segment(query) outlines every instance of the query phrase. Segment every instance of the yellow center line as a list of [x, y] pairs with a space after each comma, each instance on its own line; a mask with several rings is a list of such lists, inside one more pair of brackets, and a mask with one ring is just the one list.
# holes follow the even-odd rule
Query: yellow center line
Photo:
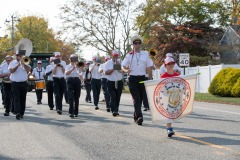
[[196, 142], [210, 146], [215, 148], [228, 150], [229, 151], [235, 151], [233, 149], [222, 146], [207, 142], [200, 140], [198, 140], [198, 139], [183, 135], [179, 134], [176, 134], [176, 136], [186, 139]]

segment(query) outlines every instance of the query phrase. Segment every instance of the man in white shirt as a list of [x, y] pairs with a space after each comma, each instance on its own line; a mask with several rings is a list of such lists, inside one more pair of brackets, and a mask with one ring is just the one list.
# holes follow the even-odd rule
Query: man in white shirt
[[[57, 63], [53, 65], [52, 71], [53, 75], [54, 92], [55, 98], [55, 103], [57, 112], [60, 116], [62, 113], [62, 103], [63, 95], [66, 89], [65, 72], [66, 62], [62, 60], [61, 61], [61, 56], [60, 52], [54, 52], [55, 58], [54, 62], [56, 62]], [[58, 60], [59, 62], [58, 64], [57, 62]]]
[[107, 112], [110, 112], [110, 108], [109, 104], [110, 98], [107, 88], [107, 76], [105, 74], [105, 66], [107, 62], [110, 58], [109, 54], [108, 56], [107, 54], [105, 57], [105, 63], [101, 64], [99, 67], [99, 74], [100, 72], [102, 76], [101, 81], [102, 88], [104, 96], [104, 97], [106, 104], [106, 108]]
[[86, 62], [85, 67], [86, 72], [83, 74], [83, 78], [84, 84], [86, 91], [86, 96], [85, 101], [88, 103], [92, 103], [91, 100], [91, 71], [90, 73], [89, 68], [90, 62]]
[[[121, 62], [119, 58], [118, 60], [119, 52], [118, 50], [113, 50], [112, 53], [112, 59], [108, 61], [107, 62], [105, 66], [105, 73], [107, 77], [107, 88], [110, 96], [110, 100], [109, 105], [111, 109], [112, 113], [112, 114], [114, 117], [119, 115], [119, 108], [120, 100], [122, 92], [123, 86], [123, 79], [122, 81], [123, 76], [121, 70]], [[119, 68], [117, 67], [118, 65], [119, 67]]]
[[[42, 66], [42, 61], [38, 60], [40, 61], [37, 61], [37, 67], [33, 69], [32, 74], [35, 78], [36, 87], [35, 88], [37, 99], [37, 104], [42, 104], [41, 99], [42, 101], [42, 96], [43, 90], [45, 87], [45, 83], [44, 78], [45, 70]], [[37, 83], [41, 83], [41, 86], [40, 84], [38, 88]]]
[[6, 62], [2, 63], [1, 68], [0, 78], [2, 78], [2, 85], [4, 92], [5, 111], [4, 116], [9, 116], [10, 111], [14, 112], [13, 105], [12, 107], [13, 102], [13, 98], [11, 89], [12, 85], [10, 79], [9, 80], [10, 74], [10, 70], [9, 72], [8, 67], [10, 63], [13, 59], [12, 56], [8, 55], [5, 57], [5, 61]]
[[53, 95], [53, 78], [52, 69], [54, 65], [53, 60], [54, 62], [54, 57], [50, 57], [50, 63], [46, 68], [45, 72], [45, 76], [47, 76], [47, 80], [46, 87], [48, 99], [48, 105], [51, 111], [52, 109], [53, 111], [54, 106]]
[[99, 101], [99, 97], [101, 88], [101, 74], [98, 72], [100, 64], [101, 63], [97, 62], [98, 56], [93, 56], [92, 61], [93, 59], [93, 65], [92, 63], [89, 67], [89, 71], [91, 72], [92, 78], [91, 83], [93, 95], [93, 99], [95, 107], [95, 110], [98, 110], [99, 109], [98, 105]]
[[77, 55], [73, 54], [70, 57], [70, 64], [67, 65], [65, 69], [65, 71], [67, 82], [67, 91], [69, 103], [69, 113], [71, 118], [76, 117], [78, 117], [79, 107], [79, 100], [81, 92], [81, 82], [80, 78], [84, 72], [85, 71], [84, 66], [85, 65], [79, 66], [77, 66], [78, 61], [77, 63], [74, 59], [78, 59]]
[[[30, 66], [26, 64], [24, 64], [22, 57], [25, 52], [23, 51], [19, 50], [21, 51], [16, 52], [15, 57], [16, 55], [16, 60], [11, 61], [11, 62], [8, 67], [9, 70], [11, 74], [10, 77], [11, 82], [12, 80], [12, 89], [14, 104], [14, 110], [16, 114], [16, 119], [18, 120], [22, 118], [23, 118], [25, 112], [26, 104], [26, 99], [28, 83], [27, 82], [28, 78], [28, 74], [30, 71]], [[23, 52], [23, 54], [21, 53]]]
[[131, 94], [133, 98], [134, 108], [134, 120], [138, 125], [142, 125], [143, 119], [142, 110], [141, 112], [141, 107], [145, 90], [144, 83], [139, 83], [145, 80], [145, 75], [147, 74], [149, 75], [149, 79], [152, 79], [152, 69], [153, 63], [149, 56], [147, 52], [140, 50], [143, 39], [139, 36], [135, 36], [131, 38], [131, 42], [133, 46], [133, 51], [126, 55], [126, 56], [122, 63], [122, 70], [127, 73], [129, 74], [129, 89]]

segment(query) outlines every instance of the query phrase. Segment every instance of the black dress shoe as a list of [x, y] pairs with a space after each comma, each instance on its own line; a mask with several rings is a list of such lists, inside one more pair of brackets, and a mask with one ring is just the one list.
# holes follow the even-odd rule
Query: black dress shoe
[[73, 118], [74, 118], [74, 114], [70, 114], [70, 117]]
[[50, 110], [53, 110], [53, 108], [50, 108]]
[[5, 116], [9, 116], [9, 112], [5, 112], [4, 115]]
[[41, 102], [37, 102], [38, 106], [40, 103]]
[[62, 111], [58, 110], [57, 112], [60, 116], [62, 113]]
[[145, 108], [144, 107], [143, 111], [147, 111], [149, 109]]
[[96, 105], [95, 110], [98, 110], [100, 108], [97, 106]]
[[138, 125], [142, 125], [143, 119], [144, 118], [140, 117], [136, 120], [136, 122]]
[[23, 119], [23, 115], [20, 115], [20, 119]]
[[92, 103], [90, 100], [89, 103]]
[[21, 116], [20, 114], [16, 114], [16, 119], [19, 120], [20, 120]]
[[115, 118], [117, 116], [117, 112], [113, 112], [112, 114]]
[[75, 114], [74, 117], [78, 117], [78, 114]]
[[110, 109], [108, 108], [105, 110], [108, 112], [110, 112]]

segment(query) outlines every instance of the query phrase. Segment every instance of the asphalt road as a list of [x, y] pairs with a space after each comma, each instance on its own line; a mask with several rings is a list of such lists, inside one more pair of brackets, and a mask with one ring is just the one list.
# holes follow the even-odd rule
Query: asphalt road
[[166, 128], [164, 123], [155, 125], [151, 123], [150, 111], [144, 112], [144, 122], [142, 126], [136, 125], [133, 121], [133, 108], [130, 94], [123, 94], [121, 99], [120, 112], [120, 117], [114, 117], [109, 113], [105, 111], [105, 105], [102, 101], [99, 106], [100, 110], [94, 110], [93, 104], [85, 103], [85, 90], [82, 90], [82, 94], [80, 98], [80, 112], [78, 118], [71, 119], [68, 114], [68, 105], [63, 101], [64, 106], [62, 115], [58, 115], [55, 110], [50, 111], [47, 105], [46, 91], [41, 105], [36, 105], [36, 97], [35, 92], [29, 92], [27, 96], [27, 106], [24, 119], [18, 121], [13, 114], [8, 117], [3, 116], [4, 111], [3, 107], [0, 107], [0, 159], [12, 160], [13, 159], [68, 159], [91, 160], [159, 160], [235, 160], [240, 159], [240, 106], [195, 102], [193, 113], [173, 124], [176, 135], [171, 138], [167, 138]]

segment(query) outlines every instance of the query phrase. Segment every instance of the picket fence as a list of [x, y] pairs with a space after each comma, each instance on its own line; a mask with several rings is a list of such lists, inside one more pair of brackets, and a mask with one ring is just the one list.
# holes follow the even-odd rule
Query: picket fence
[[[196, 92], [203, 93], [207, 93], [211, 82], [217, 73], [222, 69], [230, 67], [233, 68], [240, 68], [240, 64], [222, 64], [220, 65], [212, 65], [204, 66], [190, 67], [186, 67], [185, 70], [185, 75], [191, 74], [195, 74], [199, 73], [197, 77]], [[153, 73], [153, 79], [158, 79], [160, 78], [159, 71], [160, 70], [154, 70]], [[182, 75], [184, 74], [184, 70], [182, 67], [182, 71], [181, 73]]]

